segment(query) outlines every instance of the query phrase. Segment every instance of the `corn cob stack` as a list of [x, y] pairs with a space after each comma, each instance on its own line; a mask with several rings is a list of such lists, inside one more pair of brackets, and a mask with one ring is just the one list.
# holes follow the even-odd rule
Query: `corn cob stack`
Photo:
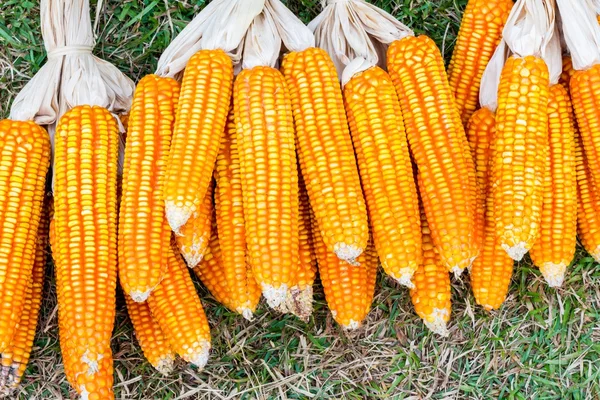
[[543, 198], [542, 219], [540, 226], [540, 236], [532, 248], [530, 254], [535, 265], [539, 267], [550, 287], [560, 287], [564, 279], [566, 269], [574, 257], [576, 245], [577, 205], [576, 161], [574, 151], [575, 131], [573, 114], [568, 91], [560, 84], [554, 84], [550, 89], [550, 98], [548, 108], [548, 120], [549, 150]]
[[[386, 273], [402, 284], [412, 288], [411, 278], [421, 262], [421, 237], [419, 221], [419, 207], [402, 114], [395, 88], [388, 74], [376, 65], [379, 61], [376, 48], [367, 37], [368, 26], [362, 24], [370, 6], [363, 2], [350, 1], [346, 2], [330, 2], [323, 11], [309, 26], [315, 33], [317, 45], [324, 48], [335, 62], [342, 80], [344, 102], [359, 169], [360, 176], [376, 249]], [[408, 35], [411, 31], [399, 22], [382, 17], [381, 30], [388, 31], [387, 23]], [[352, 26], [347, 30], [342, 28], [346, 26]], [[346, 37], [346, 31], [353, 33]], [[350, 15], [359, 17], [350, 19]]]
[[[496, 229], [502, 247], [513, 260], [521, 260], [539, 236], [543, 198], [543, 185], [547, 159], [548, 145], [548, 117], [547, 113], [549, 90], [549, 74], [546, 62], [536, 55], [544, 52], [554, 32], [554, 15], [552, 6], [544, 0], [519, 0], [514, 6], [504, 31], [504, 38], [513, 55], [509, 57], [503, 68], [498, 89], [498, 108], [496, 114], [496, 131], [493, 148], [490, 184], [492, 188], [491, 195], [494, 199], [494, 210]], [[526, 40], [520, 34], [523, 25], [539, 33]]]
[[460, 28], [450, 63], [448, 67], [448, 78], [459, 114], [465, 127], [478, 106], [478, 96], [482, 75], [490, 59], [501, 39], [502, 30], [513, 5], [513, 0], [469, 0], [463, 14]]
[[207, 248], [211, 235], [211, 221], [214, 207], [213, 200], [214, 184], [211, 182], [205, 195], [203, 202], [187, 221], [185, 225], [182, 226], [178, 235], [176, 235], [176, 242], [180, 252], [189, 267], [193, 268], [201, 262]]
[[157, 74], [161, 76], [175, 77], [181, 75], [184, 68], [179, 101], [165, 180], [164, 197], [167, 220], [175, 233], [180, 234], [181, 229], [192, 215], [200, 209], [209, 187], [221, 140], [223, 136], [231, 97], [233, 81], [233, 66], [231, 58], [227, 54], [239, 46], [251, 21], [261, 12], [265, 0], [250, 0], [245, 2], [243, 7], [239, 6], [237, 0], [224, 0], [212, 3], [201, 11], [166, 49], [159, 60]]
[[35, 241], [35, 260], [25, 294], [25, 301], [18, 325], [9, 347], [1, 353], [0, 378], [0, 396], [8, 396], [20, 383], [27, 366], [33, 344], [43, 292], [48, 249], [49, 226], [52, 212], [52, 197], [47, 195], [42, 208], [38, 231]]
[[175, 355], [172, 350], [159, 325], [151, 313], [149, 305], [145, 302], [135, 302], [130, 296], [125, 296], [128, 314], [133, 325], [136, 337], [145, 357], [148, 361], [157, 371], [166, 376], [172, 372], [174, 365]]
[[120, 205], [118, 249], [119, 267], [119, 279], [126, 294], [132, 297], [134, 301], [144, 302], [165, 274], [167, 251], [170, 241], [170, 228], [164, 216], [164, 206], [162, 189], [179, 93], [179, 85], [174, 79], [148, 75], [141, 80], [137, 86], [128, 123], [128, 139], [125, 151], [121, 201]]
[[448, 336], [447, 324], [450, 319], [451, 307], [451, 288], [449, 274], [447, 268], [441, 263], [432, 241], [424, 210], [421, 210], [421, 226], [422, 238], [423, 258], [422, 262], [415, 272], [414, 279], [414, 286], [410, 291], [410, 296], [416, 312], [423, 320], [424, 324], [433, 332], [445, 337]]
[[148, 300], [148, 304], [154, 317], [168, 341], [172, 350], [178, 354], [186, 361], [191, 363], [200, 368], [204, 367], [207, 363], [211, 346], [210, 331], [204, 311], [184, 261], [177, 251], [176, 244], [172, 243], [168, 259], [168, 270], [158, 287], [153, 291]]

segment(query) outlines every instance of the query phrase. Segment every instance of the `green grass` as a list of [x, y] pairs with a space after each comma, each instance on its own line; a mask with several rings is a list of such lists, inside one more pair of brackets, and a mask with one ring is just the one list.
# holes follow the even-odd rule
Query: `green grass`
[[[489, 314], [476, 305], [466, 277], [453, 283], [453, 307], [449, 338], [441, 338], [429, 333], [415, 314], [406, 291], [380, 275], [373, 308], [364, 327], [357, 332], [346, 333], [335, 324], [327, 310], [321, 287], [316, 288], [316, 311], [308, 323], [269, 311], [263, 303], [253, 322], [248, 322], [217, 304], [204, 289], [198, 285], [212, 330], [214, 348], [208, 365], [202, 373], [179, 362], [176, 372], [166, 378], [161, 377], [145, 362], [134, 337], [120, 297], [114, 339], [116, 397], [124, 399], [272, 399], [279, 398], [302, 399], [388, 399], [585, 399], [600, 398], [600, 270], [590, 257], [579, 251], [562, 290], [549, 289], [529, 260], [517, 265], [507, 301], [501, 310]], [[96, 54], [113, 63], [135, 80], [152, 71], [162, 50], [202, 6], [204, 1], [144, 0], [106, 0], [101, 11]], [[0, 15], [0, 117], [6, 116], [13, 97], [46, 60], [39, 29], [37, 1], [3, 0]], [[58, 341], [56, 294], [53, 283], [48, 282], [41, 320], [30, 365], [22, 387], [15, 397], [21, 399], [70, 399], [74, 395], [64, 377]], [[391, 12], [418, 32], [432, 35], [448, 59], [466, 0], [379, 0], [376, 4]], [[320, 8], [318, 0], [288, 0], [289, 7], [306, 22], [314, 17]]]

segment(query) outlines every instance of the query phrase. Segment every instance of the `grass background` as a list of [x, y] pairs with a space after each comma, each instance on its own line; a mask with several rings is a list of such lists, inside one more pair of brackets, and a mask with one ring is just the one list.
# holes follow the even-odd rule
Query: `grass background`
[[[316, 311], [308, 323], [269, 311], [263, 303], [253, 322], [248, 322], [221, 306], [198, 284], [212, 330], [214, 348], [208, 366], [201, 372], [180, 362], [171, 377], [163, 378], [143, 359], [120, 297], [113, 341], [115, 360], [115, 394], [118, 399], [316, 399], [333, 398], [356, 399], [492, 399], [600, 399], [600, 268], [583, 251], [578, 250], [575, 263], [569, 270], [563, 289], [549, 289], [529, 260], [517, 264], [507, 301], [500, 311], [489, 313], [477, 306], [471, 293], [467, 276], [453, 282], [453, 307], [449, 338], [441, 338], [429, 333], [414, 313], [407, 291], [383, 276], [379, 277], [373, 308], [363, 328], [353, 333], [342, 332], [328, 313], [321, 288], [316, 287]], [[113, 63], [136, 81], [154, 69], [159, 55], [169, 42], [204, 5], [203, 0], [106, 0], [99, 11], [96, 54]], [[27, 0], [2, 0], [0, 10], [0, 117], [6, 117], [14, 96], [46, 60], [39, 28], [39, 2]], [[21, 388], [13, 397], [21, 399], [76, 399], [64, 376], [58, 340], [56, 295], [53, 281], [48, 283], [31, 361]], [[446, 58], [450, 56], [466, 0], [377, 0], [373, 2], [392, 13], [418, 32], [430, 35], [437, 42]], [[287, 0], [288, 6], [306, 22], [318, 13], [321, 4], [314, 0]], [[92, 1], [93, 13], [97, 2]]]

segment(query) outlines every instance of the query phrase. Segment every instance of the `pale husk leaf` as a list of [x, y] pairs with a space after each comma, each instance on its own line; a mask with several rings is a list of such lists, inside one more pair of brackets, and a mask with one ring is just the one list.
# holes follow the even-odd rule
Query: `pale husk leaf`
[[280, 54], [281, 46], [281, 39], [279, 35], [273, 18], [271, 14], [268, 10], [264, 9], [259, 15], [255, 17], [246, 34], [243, 54], [242, 65], [242, 69], [250, 69], [257, 66], [266, 66], [275, 67]]
[[555, 22], [554, 5], [554, 0], [517, 0], [511, 11], [503, 31], [503, 37], [511, 51], [517, 56], [522, 57], [531, 55], [540, 57], [544, 56], [547, 47], [553, 35]]
[[[385, 52], [381, 52], [381, 46], [414, 34], [411, 30], [388, 13], [362, 0], [356, 0], [336, 1], [329, 1], [322, 12], [314, 20], [309, 23], [309, 28], [314, 32], [317, 46], [327, 51], [336, 66], [339, 76], [343, 75], [344, 68], [350, 64], [364, 66], [366, 62], [372, 65], [385, 65]], [[356, 58], [362, 58], [362, 62], [353, 63]], [[351, 71], [344, 75], [352, 77]]]
[[94, 56], [91, 52], [95, 44], [92, 28], [88, 0], [42, 0], [40, 6], [42, 35], [48, 56], [48, 61], [16, 97], [11, 110], [11, 118], [19, 120], [33, 120], [40, 125], [50, 125], [56, 122], [64, 112], [78, 105], [95, 105], [105, 107], [114, 114], [127, 113], [130, 107], [135, 86], [133, 82], [111, 64]]
[[479, 97], [480, 106], [485, 107], [495, 113], [498, 106], [498, 89], [500, 81], [501, 73], [507, 59], [511, 56], [511, 52], [505, 41], [501, 40], [486, 68], [482, 76]]
[[250, 25], [254, 19], [263, 9], [266, 0], [214, 0], [203, 9], [180, 33], [165, 50], [159, 59], [156, 74], [161, 76], [178, 77], [185, 67], [190, 58], [201, 49], [220, 49], [229, 54], [235, 64], [239, 62], [241, 54], [238, 50], [240, 49], [240, 44], [245, 36]]
[[600, 62], [600, 26], [596, 18], [596, 12], [593, 3], [589, 0], [557, 0], [562, 22], [562, 27], [565, 41], [571, 55], [574, 69], [579, 70], [585, 70]]
[[315, 39], [313, 34], [309, 28], [297, 17], [279, 0], [266, 0], [264, 10], [271, 14], [275, 23], [279, 35], [286, 49], [292, 52], [298, 52], [315, 46]]
[[560, 79], [562, 72], [563, 67], [562, 62], [562, 51], [560, 35], [559, 31], [558, 26], [555, 26], [554, 33], [551, 38], [543, 58], [547, 65], [549, 70], [549, 81], [551, 86], [558, 83]]

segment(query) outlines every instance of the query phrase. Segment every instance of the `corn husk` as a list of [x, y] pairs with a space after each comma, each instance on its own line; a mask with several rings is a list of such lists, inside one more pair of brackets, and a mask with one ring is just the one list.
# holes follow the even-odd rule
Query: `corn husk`
[[600, 63], [600, 25], [598, 22], [596, 14], [600, 8], [600, 1], [582, 0], [557, 0], [558, 8], [561, 16], [564, 38], [572, 58], [573, 66], [575, 70], [585, 70], [590, 68], [594, 65]]

